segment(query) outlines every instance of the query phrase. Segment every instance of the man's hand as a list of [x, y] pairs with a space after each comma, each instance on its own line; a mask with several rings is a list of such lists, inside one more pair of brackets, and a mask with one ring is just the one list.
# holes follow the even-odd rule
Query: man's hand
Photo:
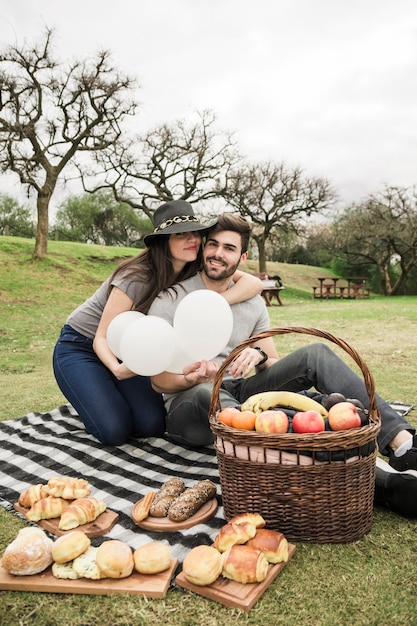
[[229, 368], [229, 373], [233, 378], [247, 377], [254, 368], [259, 364], [262, 359], [262, 355], [256, 350], [254, 348], [248, 347], [243, 350], [232, 362]]

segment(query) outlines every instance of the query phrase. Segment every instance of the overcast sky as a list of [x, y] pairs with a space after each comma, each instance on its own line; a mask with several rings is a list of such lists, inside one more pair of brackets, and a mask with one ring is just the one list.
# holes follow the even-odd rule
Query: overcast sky
[[359, 201], [368, 194], [381, 190], [384, 184], [409, 186], [417, 184], [417, 2], [413, 0], [73, 0], [0, 0], [0, 37], [2, 45], [40, 40], [45, 26], [56, 28], [55, 51], [63, 59], [92, 54], [102, 48], [112, 50], [117, 67], [138, 77], [140, 106], [137, 120], [138, 130], [149, 129], [158, 123], [184, 119], [195, 120], [195, 112], [210, 108], [217, 114], [217, 128], [233, 132], [242, 151], [249, 161], [271, 160], [301, 167], [310, 176], [323, 176], [329, 179], [345, 202]]

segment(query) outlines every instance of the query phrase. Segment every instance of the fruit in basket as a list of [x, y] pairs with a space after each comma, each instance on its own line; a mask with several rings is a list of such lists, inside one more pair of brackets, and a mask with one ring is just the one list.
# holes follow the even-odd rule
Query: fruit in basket
[[361, 427], [361, 418], [359, 414], [358, 409], [352, 402], [345, 401], [336, 404], [330, 408], [328, 418], [331, 430], [336, 431], [345, 430]]
[[355, 398], [346, 398], [346, 401], [349, 402], [353, 403], [357, 408], [359, 415], [361, 419], [361, 426], [367, 425], [369, 422], [369, 417], [368, 412], [365, 408], [364, 404], [359, 400]]
[[316, 433], [321, 432], [325, 430], [325, 422], [322, 416], [318, 411], [312, 410], [297, 412], [292, 419], [292, 427], [294, 432], [299, 434], [308, 433]]
[[255, 431], [262, 433], [288, 433], [289, 421], [287, 414], [281, 410], [266, 410], [257, 415], [255, 425]]
[[232, 426], [232, 418], [234, 414], [239, 413], [240, 413], [239, 409], [235, 407], [226, 407], [219, 412], [217, 417], [218, 421], [228, 426]]
[[266, 410], [273, 408], [291, 408], [300, 411], [317, 410], [324, 418], [328, 414], [327, 409], [310, 397], [295, 392], [283, 391], [265, 391], [249, 397], [241, 406], [241, 411], [250, 410], [258, 414]]
[[345, 401], [346, 399], [344, 395], [340, 393], [332, 392], [334, 393], [329, 394], [324, 403], [325, 408], [328, 410], [335, 404]]
[[232, 427], [243, 430], [254, 430], [255, 427], [256, 415], [253, 411], [246, 410], [238, 411], [238, 412], [232, 416]]

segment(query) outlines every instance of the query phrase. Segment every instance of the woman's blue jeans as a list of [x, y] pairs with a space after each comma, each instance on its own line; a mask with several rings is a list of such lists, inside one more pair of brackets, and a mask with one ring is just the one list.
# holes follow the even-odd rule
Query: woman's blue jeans
[[162, 395], [152, 389], [149, 377], [139, 375], [125, 380], [117, 380], [94, 353], [92, 340], [75, 331], [71, 326], [65, 325], [55, 346], [53, 354], [53, 367], [56, 380], [63, 394], [75, 409], [83, 422], [87, 431], [104, 444], [116, 446], [124, 443], [131, 437], [143, 438], [163, 435], [165, 431], [165, 419], [166, 415]]
[[[301, 348], [282, 358], [271, 366], [248, 378], [224, 381], [219, 392], [221, 408], [239, 405], [250, 396], [263, 391], [280, 390], [299, 392], [313, 388], [320, 394], [341, 393], [347, 398], [360, 399], [365, 406], [369, 406], [369, 399], [363, 378], [359, 376], [325, 344], [316, 343]], [[167, 417], [167, 434], [178, 443], [194, 447], [207, 445], [213, 441], [208, 419], [212, 390], [212, 383], [204, 383], [178, 394], [171, 402]], [[386, 402], [377, 395], [377, 404], [381, 417], [381, 429], [378, 441], [381, 452], [387, 454], [387, 444], [402, 430], [415, 430]]]

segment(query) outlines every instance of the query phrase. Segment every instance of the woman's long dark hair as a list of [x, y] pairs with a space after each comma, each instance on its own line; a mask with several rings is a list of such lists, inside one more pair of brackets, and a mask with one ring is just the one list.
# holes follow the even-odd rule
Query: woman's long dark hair
[[114, 278], [120, 274], [133, 281], [137, 281], [145, 285], [145, 291], [143, 296], [139, 301], [134, 303], [134, 309], [143, 313], [147, 314], [152, 303], [156, 297], [160, 292], [169, 288], [176, 283], [186, 279], [194, 275], [201, 269], [202, 261], [202, 244], [200, 247], [196, 260], [186, 264], [180, 274], [176, 275], [174, 271], [169, 249], [169, 236], [163, 236], [161, 237], [156, 237], [145, 250], [136, 256], [126, 260], [119, 264], [110, 277], [109, 286], [109, 294], [112, 288], [111, 284]]

